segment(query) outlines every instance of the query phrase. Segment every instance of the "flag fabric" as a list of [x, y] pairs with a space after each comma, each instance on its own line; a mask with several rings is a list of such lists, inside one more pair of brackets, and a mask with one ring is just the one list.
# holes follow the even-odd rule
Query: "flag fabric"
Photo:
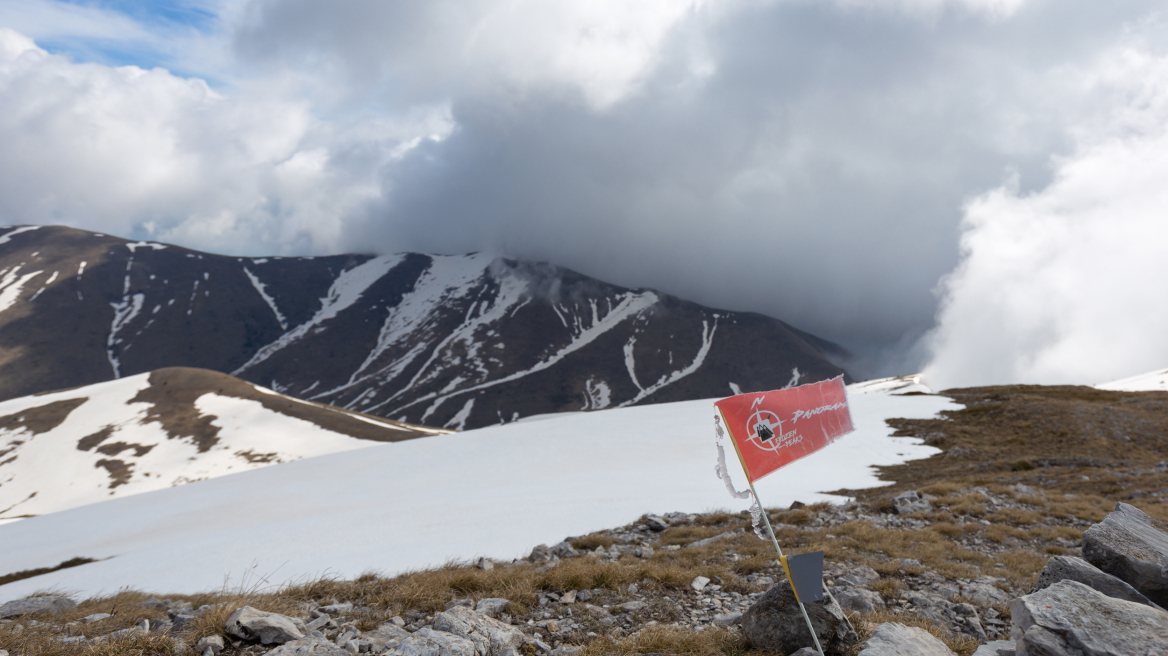
[[823, 600], [823, 575], [824, 551], [819, 551], [798, 555], [781, 557], [781, 562], [798, 602], [805, 603]]
[[829, 380], [787, 389], [738, 395], [717, 401], [716, 406], [731, 437], [748, 480], [752, 483], [786, 465], [823, 448], [839, 437], [854, 430], [842, 376]]

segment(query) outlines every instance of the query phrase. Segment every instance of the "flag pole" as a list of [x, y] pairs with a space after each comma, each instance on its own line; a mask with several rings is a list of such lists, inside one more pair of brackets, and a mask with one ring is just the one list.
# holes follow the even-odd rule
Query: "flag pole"
[[[781, 560], [785, 558], [769, 520], [768, 515], [759, 498], [748, 473], [748, 484], [761, 513], [768, 533], [777, 552]], [[791, 585], [793, 593], [808, 627], [817, 650], [821, 656], [825, 656], [808, 614], [803, 603], [799, 598], [793, 582], [788, 573], [788, 580]], [[784, 571], [787, 572], [787, 568], [784, 564]]]

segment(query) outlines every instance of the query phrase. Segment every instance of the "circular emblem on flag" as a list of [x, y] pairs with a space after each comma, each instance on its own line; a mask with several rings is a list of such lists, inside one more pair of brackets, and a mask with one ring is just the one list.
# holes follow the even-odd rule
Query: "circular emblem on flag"
[[780, 440], [776, 439], [776, 435], [782, 435], [782, 423], [776, 414], [767, 410], [757, 409], [750, 417], [747, 423], [747, 429], [748, 441], [752, 442], [761, 449], [774, 451], [778, 449]]

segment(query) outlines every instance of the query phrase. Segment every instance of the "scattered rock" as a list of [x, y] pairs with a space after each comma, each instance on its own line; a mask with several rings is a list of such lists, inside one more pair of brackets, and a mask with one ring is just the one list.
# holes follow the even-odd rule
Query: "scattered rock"
[[858, 656], [956, 656], [956, 654], [941, 641], [923, 629], [912, 627], [897, 623], [884, 623], [875, 628]]
[[547, 561], [551, 559], [553, 555], [550, 548], [543, 544], [535, 546], [528, 557], [528, 560], [534, 563]]
[[1013, 640], [997, 640], [979, 646], [972, 656], [1015, 656], [1015, 644]]
[[410, 633], [396, 624], [391, 622], [387, 622], [375, 629], [367, 632], [362, 636], [365, 640], [371, 643], [371, 649], [376, 653], [380, 653], [392, 648], [397, 647], [400, 643], [411, 635]]
[[196, 654], [205, 654], [209, 649], [213, 655], [216, 656], [224, 649], [225, 645], [223, 637], [218, 635], [213, 635], [200, 638], [195, 647]]
[[79, 622], [87, 624], [97, 622], [111, 617], [114, 615], [107, 613], [95, 613], [80, 619]]
[[565, 593], [560, 597], [559, 603], [564, 604], [571, 604], [576, 602], [577, 598], [577, 590], [571, 590]]
[[328, 614], [332, 616], [345, 615], [353, 610], [353, 603], [338, 603], [319, 607], [317, 610]]
[[1078, 581], [1063, 580], [1037, 592], [1014, 600], [1009, 605], [1014, 626], [1012, 632], [1018, 653], [1047, 656], [1109, 656], [1117, 654], [1160, 654], [1168, 640], [1168, 613], [1142, 604], [1111, 598]]
[[932, 511], [932, 505], [920, 495], [920, 493], [914, 490], [903, 492], [892, 499], [895, 512], [898, 514], [907, 514]]
[[1100, 522], [1087, 529], [1082, 536], [1084, 558], [1101, 570], [1126, 582], [1154, 603], [1162, 607], [1168, 607], [1168, 525], [1149, 516], [1133, 506], [1121, 502]]
[[699, 576], [694, 578], [690, 585], [691, 588], [696, 591], [700, 591], [704, 589], [710, 582], [709, 578], [703, 576]]
[[660, 516], [652, 515], [647, 515], [645, 522], [646, 526], [652, 530], [658, 532], [666, 530], [670, 526], [669, 522]]
[[408, 638], [402, 641], [398, 648], [402, 656], [476, 656], [475, 645], [471, 640], [433, 629], [429, 627], [422, 627]]
[[322, 638], [316, 637], [307, 637], [288, 642], [266, 653], [265, 656], [351, 656], [349, 652]]
[[714, 620], [714, 624], [721, 626], [731, 626], [739, 623], [743, 613], [735, 611], [735, 612], [726, 613], [715, 615]]
[[524, 635], [518, 629], [490, 617], [467, 608], [457, 607], [436, 615], [433, 624], [433, 629], [470, 640], [474, 645], [474, 653], [478, 656], [518, 656], [518, 648], [524, 643]]
[[[743, 614], [740, 622], [744, 636], [755, 646], [761, 649], [783, 653], [789, 653], [814, 643], [788, 580], [783, 579], [768, 591]], [[858, 636], [839, 605], [829, 591], [825, 590], [823, 600], [805, 604], [806, 610], [824, 651], [841, 653], [858, 642]]]
[[490, 570], [494, 568], [494, 563], [490, 560], [484, 557], [481, 557], [476, 560], [474, 564], [476, 568], [483, 570]]
[[490, 617], [496, 618], [505, 611], [510, 602], [506, 599], [500, 598], [485, 598], [480, 600], [475, 607], [476, 611]]
[[74, 608], [77, 604], [66, 596], [40, 596], [10, 601], [0, 606], [0, 620], [34, 613], [47, 612], [59, 613]]
[[1150, 600], [1129, 584], [1097, 568], [1083, 559], [1067, 556], [1055, 556], [1049, 560], [1046, 566], [1039, 575], [1034, 591], [1044, 589], [1062, 580], [1073, 580], [1084, 584], [1110, 597], [1147, 605], [1156, 606]]
[[885, 603], [880, 594], [870, 590], [859, 588], [842, 588], [834, 591], [834, 595], [840, 606], [846, 610], [866, 613], [885, 608]]
[[800, 649], [789, 656], [819, 656], [819, 652], [812, 647], [805, 647]]
[[234, 611], [225, 622], [224, 631], [227, 635], [246, 641], [258, 641], [263, 644], [282, 644], [305, 637], [304, 626], [302, 622], [299, 628], [296, 621], [284, 615], [257, 610], [249, 606], [245, 606]]

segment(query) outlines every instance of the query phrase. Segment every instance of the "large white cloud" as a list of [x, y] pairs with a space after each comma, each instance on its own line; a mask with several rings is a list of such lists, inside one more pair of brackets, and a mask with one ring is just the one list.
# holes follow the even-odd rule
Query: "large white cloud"
[[[935, 282], [956, 266], [963, 202], [997, 185], [1007, 168], [1020, 172], [1020, 198], [1047, 186], [1055, 170], [1050, 157], [1085, 151], [1083, 134], [1107, 132], [1115, 96], [1101, 96], [1082, 82], [1101, 56], [1134, 31], [1164, 35], [1155, 0], [1108, 3], [1085, 0], [657, 0], [646, 2], [547, 3], [534, 0], [435, 0], [418, 4], [375, 0], [192, 0], [182, 3], [215, 16], [197, 31], [173, 22], [128, 23], [116, 10], [89, 3], [75, 25], [55, 20], [69, 5], [55, 0], [22, 0], [0, 5], [0, 26], [17, 25], [38, 44], [7, 31], [0, 69], [0, 222], [61, 223], [228, 253], [325, 253], [346, 250], [500, 251], [518, 257], [552, 261], [616, 283], [654, 287], [712, 305], [765, 312], [869, 354], [892, 353], [883, 366], [899, 370], [922, 364], [904, 351], [935, 322]], [[167, 70], [115, 66], [125, 60], [151, 62]]]
[[228, 244], [252, 243], [280, 252], [336, 248], [345, 218], [382, 193], [375, 174], [378, 168], [424, 138], [441, 138], [451, 129], [445, 107], [420, 108], [413, 116], [372, 120], [323, 122], [313, 115], [311, 105], [278, 80], [261, 81], [229, 97], [216, 92], [201, 80], [176, 77], [165, 70], [71, 62], [66, 56], [49, 54], [15, 31], [0, 28], [0, 143], [0, 219], [7, 223], [67, 223], [123, 235], [141, 233], [198, 247], [233, 251]]
[[1096, 384], [1168, 365], [1168, 309], [1164, 288], [1168, 275], [1168, 57], [1154, 55], [1142, 47], [1131, 47], [1104, 58], [1084, 82], [1111, 100], [1112, 111], [1105, 122], [1080, 126], [1078, 151], [1059, 161], [1055, 181], [1036, 193], [1020, 194], [1014, 185], [1006, 185], [973, 199], [965, 210], [962, 264], [944, 283], [943, 307], [931, 343], [934, 355], [926, 374], [933, 385], [948, 387], [1001, 383]]

